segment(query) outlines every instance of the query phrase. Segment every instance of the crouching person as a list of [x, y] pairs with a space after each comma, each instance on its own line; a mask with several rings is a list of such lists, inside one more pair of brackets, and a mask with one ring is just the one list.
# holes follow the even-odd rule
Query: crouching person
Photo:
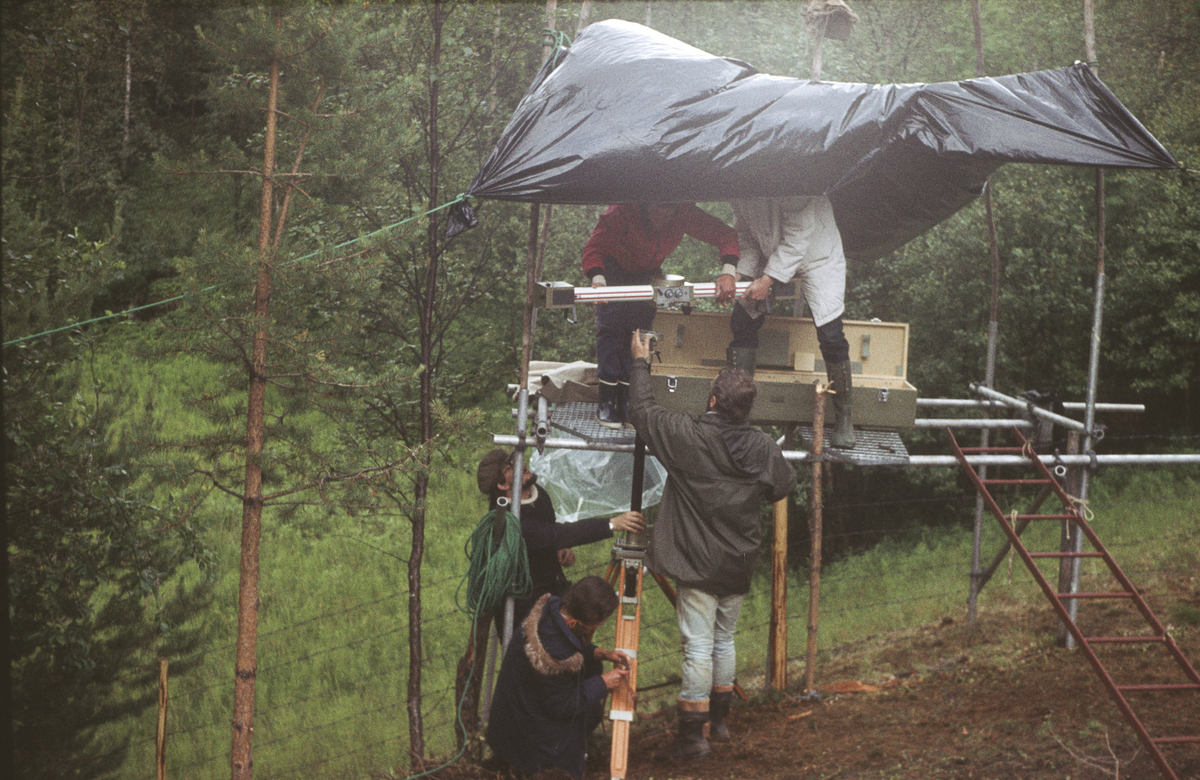
[[[593, 644], [590, 638], [618, 606], [618, 595], [604, 579], [590, 575], [572, 586], [561, 598], [547, 594], [540, 598], [514, 632], [503, 658], [490, 713], [486, 739], [496, 756], [527, 776], [549, 769], [563, 769], [579, 779], [584, 775], [586, 742], [589, 734], [601, 723], [605, 696], [629, 676], [629, 659], [623, 652], [603, 649]], [[615, 668], [603, 673], [602, 661], [610, 661]]]

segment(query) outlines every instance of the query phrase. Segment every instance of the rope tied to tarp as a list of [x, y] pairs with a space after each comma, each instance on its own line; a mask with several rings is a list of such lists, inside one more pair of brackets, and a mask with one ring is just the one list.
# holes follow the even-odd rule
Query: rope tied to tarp
[[[102, 316], [80, 321], [45, 331], [5, 341], [0, 346], [6, 347], [34, 339], [128, 315], [136, 312], [169, 304], [223, 287], [228, 283], [222, 282], [198, 290], [140, 306], [106, 314]], [[441, 205], [405, 219], [385, 226], [369, 233], [337, 244], [328, 250], [320, 249], [293, 259], [294, 263], [315, 257], [327, 251], [335, 251], [379, 235], [410, 222], [428, 216], [444, 209], [468, 202], [470, 195], [460, 192], [454, 199]]]
[[549, 60], [552, 68], [557, 67], [559, 57], [569, 49], [572, 43], [571, 38], [561, 31], [548, 28], [542, 29], [542, 45], [553, 47]]

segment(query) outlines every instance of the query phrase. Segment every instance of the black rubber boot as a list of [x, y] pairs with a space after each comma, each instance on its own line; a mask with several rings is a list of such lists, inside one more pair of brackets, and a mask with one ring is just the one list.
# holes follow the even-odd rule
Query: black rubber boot
[[711, 754], [711, 747], [702, 730], [709, 717], [708, 711], [692, 711], [679, 708], [678, 713], [678, 733], [673, 743], [663, 750], [655, 754], [655, 760], [690, 760], [708, 758]]
[[727, 350], [727, 360], [731, 366], [741, 371], [750, 377], [754, 376], [756, 365], [756, 349], [745, 347], [729, 347]]
[[712, 742], [726, 742], [730, 740], [730, 735], [726, 720], [729, 713], [733, 695], [733, 691], [714, 691], [710, 694], [709, 731], [708, 739]]
[[832, 398], [835, 415], [833, 432], [830, 441], [832, 447], [840, 449], [853, 449], [856, 443], [856, 436], [853, 428], [852, 417], [852, 376], [850, 360], [827, 364], [827, 376], [830, 387], [834, 392]]
[[596, 418], [599, 425], [607, 428], [618, 429], [623, 427], [617, 403], [618, 389], [618, 384], [599, 381], [599, 401]]
[[628, 408], [629, 390], [630, 386], [628, 382], [619, 382], [617, 386], [617, 394], [616, 399], [618, 416], [624, 428], [633, 429], [629, 416]]

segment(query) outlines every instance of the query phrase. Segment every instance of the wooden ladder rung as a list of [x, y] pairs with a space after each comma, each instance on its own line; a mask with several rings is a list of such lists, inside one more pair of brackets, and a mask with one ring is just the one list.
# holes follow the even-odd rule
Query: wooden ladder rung
[[1076, 519], [1077, 515], [1070, 513], [1065, 514], [1017, 514], [1017, 520], [1065, 520]]
[[1150, 643], [1160, 643], [1164, 641], [1164, 637], [1160, 636], [1144, 636], [1140, 637], [1089, 637], [1084, 640], [1090, 644], [1104, 643], [1111, 644], [1127, 644]]
[[1058, 558], [1062, 559], [1073, 558], [1100, 558], [1104, 557], [1102, 553], [1094, 552], [1029, 552], [1030, 558]]
[[1092, 592], [1070, 593], [1060, 593], [1056, 594], [1059, 599], [1095, 599], [1118, 598], [1134, 598], [1134, 592], [1124, 591], [1122, 592]]
[[1123, 691], [1179, 691], [1200, 690], [1200, 684], [1196, 683], [1180, 683], [1176, 684], [1149, 684], [1127, 685], [1117, 686], [1118, 690]]
[[1051, 480], [1041, 479], [983, 479], [981, 484], [990, 485], [1046, 485], [1051, 484]]
[[959, 450], [964, 453], [975, 454], [995, 454], [1018, 453], [1024, 452], [1024, 448], [1020, 447], [959, 447]]

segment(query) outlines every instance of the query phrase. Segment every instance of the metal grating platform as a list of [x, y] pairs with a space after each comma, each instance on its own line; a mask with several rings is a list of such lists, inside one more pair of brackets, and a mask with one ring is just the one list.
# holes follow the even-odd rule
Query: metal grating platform
[[597, 404], [588, 402], [569, 402], [554, 405], [550, 412], [550, 425], [591, 443], [616, 444], [635, 444], [636, 433], [631, 429], [612, 429], [599, 425], [596, 419]]
[[[832, 448], [830, 441], [832, 428], [827, 427], [824, 432], [823, 452], [827, 460], [865, 466], [894, 465], [906, 465], [909, 461], [907, 451], [897, 432], [892, 431], [878, 431], [855, 429], [856, 439], [856, 446], [850, 450]], [[813, 430], [811, 426], [798, 426], [797, 430], [807, 449], [811, 452], [813, 439]]]
[[[827, 460], [865, 466], [888, 465], [907, 465], [908, 453], [898, 434], [892, 431], [877, 431], [856, 429], [856, 447], [851, 450], [832, 449], [829, 439], [831, 429], [826, 428], [824, 450]], [[599, 425], [596, 419], [596, 404], [588, 402], [569, 402], [554, 405], [550, 411], [550, 425], [590, 443], [613, 444], [634, 444], [635, 432], [631, 429], [610, 429]], [[803, 443], [804, 448], [811, 451], [813, 435], [811, 426], [798, 426], [796, 431]]]

